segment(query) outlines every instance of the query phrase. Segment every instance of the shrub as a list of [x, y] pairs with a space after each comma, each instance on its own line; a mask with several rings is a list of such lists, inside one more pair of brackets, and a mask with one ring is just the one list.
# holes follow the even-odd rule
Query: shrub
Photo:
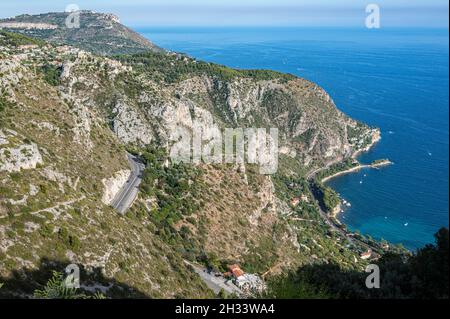
[[67, 288], [65, 284], [64, 277], [62, 273], [54, 271], [51, 279], [47, 283], [45, 287], [41, 290], [34, 290], [34, 297], [40, 299], [103, 299], [106, 297], [99, 293], [92, 295], [87, 295], [78, 291], [80, 290], [76, 288]]
[[78, 250], [80, 246], [80, 241], [77, 236], [70, 234], [69, 233], [67, 229], [63, 227], [61, 227], [58, 233], [58, 235], [60, 239], [65, 245], [65, 246], [74, 250]]
[[48, 238], [52, 236], [53, 235], [54, 227], [50, 224], [44, 224], [39, 231], [40, 235], [45, 238]]
[[0, 30], [0, 44], [5, 44], [5, 46], [11, 46], [32, 45], [42, 45], [46, 43], [44, 41], [32, 38], [16, 33]]
[[62, 73], [62, 67], [48, 64], [45, 64], [41, 69], [42, 72], [44, 76], [44, 80], [49, 84], [53, 86], [57, 86], [60, 82], [60, 77]]

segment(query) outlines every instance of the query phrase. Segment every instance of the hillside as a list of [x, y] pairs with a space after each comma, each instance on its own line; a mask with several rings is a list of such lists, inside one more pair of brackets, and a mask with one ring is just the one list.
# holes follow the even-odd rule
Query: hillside
[[105, 14], [88, 11], [80, 11], [80, 28], [68, 28], [65, 23], [69, 13], [51, 13], [36, 15], [21, 15], [13, 18], [5, 19], [0, 19], [0, 29], [16, 32], [33, 37], [54, 43], [61, 44], [67, 44], [102, 55], [125, 54], [129, 54], [150, 51], [163, 51], [161, 49], [140, 35], [120, 23], [118, 17], [111, 14]]
[[[274, 274], [308, 264], [336, 264], [346, 269], [361, 271], [366, 263], [358, 258], [364, 249], [331, 229], [324, 221], [310, 191], [307, 178], [309, 172], [349, 157], [371, 145], [378, 138], [379, 132], [349, 118], [339, 111], [328, 94], [318, 86], [306, 80], [270, 71], [239, 71], [172, 53], [150, 51], [145, 53], [108, 58], [72, 46], [52, 44], [5, 32], [0, 32], [0, 240], [0, 282], [6, 283], [0, 292], [9, 296], [13, 290], [27, 296], [50, 276], [48, 270], [70, 262], [83, 265], [93, 288], [99, 285], [108, 296], [128, 296], [129, 287], [140, 297], [212, 297], [211, 293], [182, 260], [189, 260], [220, 269], [229, 262], [239, 262], [247, 271], [261, 274], [272, 268]], [[278, 127], [280, 131], [280, 168], [275, 175], [263, 176], [254, 165], [195, 165], [170, 163], [167, 152], [171, 145], [171, 137], [179, 126], [192, 130], [194, 121], [198, 121], [205, 131], [221, 130], [227, 127]], [[130, 211], [123, 217], [114, 212], [102, 198], [111, 190], [108, 183], [127, 171], [126, 151], [140, 154], [147, 167], [138, 198]], [[44, 18], [27, 16], [27, 21], [55, 23]], [[65, 37], [51, 41], [66, 44], [73, 41]], [[292, 199], [304, 198], [299, 204], [292, 204]], [[23, 276], [32, 276], [33, 280], [26, 280]]]

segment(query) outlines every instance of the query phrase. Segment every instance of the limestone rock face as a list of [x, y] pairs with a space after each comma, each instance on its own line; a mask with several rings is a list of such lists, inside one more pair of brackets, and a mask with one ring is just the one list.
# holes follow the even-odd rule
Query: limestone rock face
[[34, 169], [39, 164], [43, 164], [42, 157], [36, 144], [32, 144], [28, 145], [21, 145], [15, 148], [4, 148], [0, 150], [0, 171], [15, 172], [19, 171], [22, 169]]
[[140, 145], [146, 145], [151, 143], [153, 139], [153, 135], [151, 127], [145, 120], [142, 120], [142, 116], [136, 108], [122, 101], [119, 101], [114, 108], [113, 113], [117, 114], [116, 115], [113, 121], [113, 129], [117, 136], [123, 143], [127, 144], [132, 143]]
[[10, 23], [6, 22], [2, 22], [1, 24], [0, 22], [0, 29], [22, 29], [29, 30], [33, 29], [40, 30], [53, 30], [58, 28], [58, 26], [44, 23], [35, 23], [15, 22], [17, 23], [12, 22]]
[[38, 147], [35, 143], [23, 144], [18, 144], [21, 138], [15, 131], [9, 130], [5, 132], [0, 129], [0, 171], [13, 172], [18, 172], [23, 169], [34, 169], [39, 164], [43, 164], [43, 160]]
[[102, 181], [104, 188], [103, 196], [102, 197], [102, 202], [107, 205], [111, 204], [117, 194], [125, 184], [130, 176], [131, 172], [130, 170], [122, 170], [117, 172], [111, 177], [107, 179], [103, 179]]
[[[263, 80], [242, 76], [226, 79], [222, 79], [209, 74], [193, 75], [184, 80], [168, 84], [154, 78], [154, 74], [137, 71], [135, 65], [104, 58], [98, 58], [86, 52], [78, 51], [73, 62], [64, 62], [60, 88], [72, 99], [108, 121], [119, 140], [125, 144], [143, 146], [156, 142], [165, 147], [170, 148], [180, 131], [193, 132], [194, 126], [202, 128], [206, 140], [226, 128], [275, 128], [279, 130], [279, 143], [280, 153], [297, 160], [304, 166], [321, 166], [333, 161], [347, 157], [369, 145], [369, 128], [351, 119], [338, 110], [330, 96], [321, 88], [307, 80], [295, 78], [283, 81], [276, 77], [269, 80]], [[85, 132], [89, 132], [89, 123], [85, 117], [77, 132], [77, 142], [84, 142], [89, 149], [89, 141]], [[186, 63], [195, 63], [187, 59]]]
[[248, 217], [249, 222], [253, 226], [258, 226], [259, 221], [262, 215], [264, 210], [271, 210], [271, 213], [274, 213], [276, 209], [276, 202], [275, 189], [273, 184], [270, 179], [271, 178], [266, 178], [263, 184], [259, 193], [258, 194], [260, 202], [260, 206], [250, 215]]

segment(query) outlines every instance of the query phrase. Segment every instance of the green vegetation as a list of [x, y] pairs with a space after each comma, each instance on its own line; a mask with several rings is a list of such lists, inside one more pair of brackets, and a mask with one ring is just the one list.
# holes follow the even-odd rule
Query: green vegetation
[[45, 42], [44, 41], [28, 37], [17, 33], [9, 32], [2, 30], [0, 30], [0, 45], [16, 47], [24, 45], [36, 45], [41, 46], [45, 44]]
[[41, 72], [42, 72], [44, 76], [44, 80], [49, 84], [53, 86], [55, 86], [59, 85], [60, 81], [60, 77], [62, 72], [62, 67], [48, 64], [46, 64], [42, 67], [41, 68]]
[[357, 122], [357, 124], [354, 129], [352, 126], [347, 126], [347, 128], [348, 140], [350, 141], [354, 139], [359, 139], [361, 136], [361, 131], [367, 128], [367, 125], [363, 123], [359, 122]]
[[262, 274], [272, 265], [277, 264], [277, 255], [273, 253], [276, 249], [276, 241], [271, 237], [267, 237], [261, 239], [257, 246], [250, 247], [250, 252], [243, 256], [244, 261], [242, 265], [245, 270], [250, 273], [258, 273]]
[[403, 299], [407, 298], [414, 299], [449, 299], [449, 234], [448, 229], [443, 228], [435, 234], [436, 245], [428, 245], [409, 257], [404, 255], [392, 253], [384, 254], [377, 264], [380, 268], [380, 289], [367, 289], [365, 283], [368, 273], [344, 270], [339, 265], [312, 265], [299, 268], [297, 272], [289, 274], [286, 278], [279, 278], [269, 281], [269, 296], [279, 298], [299, 298], [312, 295], [319, 291], [319, 296], [323, 295], [338, 298], [360, 299], [365, 298], [369, 299], [376, 298], [386, 299], [393, 298]]
[[9, 104], [3, 96], [0, 96], [0, 113], [1, 113], [6, 110], [9, 105]]
[[249, 77], [258, 80], [267, 80], [274, 79], [289, 80], [294, 78], [294, 76], [280, 73], [268, 70], [236, 70], [217, 64], [198, 61], [183, 55], [179, 55], [153, 52], [139, 54], [118, 56], [117, 59], [125, 63], [132, 65], [137, 70], [153, 76], [157, 80], [169, 83], [175, 83], [193, 76], [197, 76], [206, 75], [226, 81], [232, 80], [237, 77]]
[[40, 299], [106, 299], [103, 295], [99, 293], [93, 295], [89, 295], [82, 293], [76, 288], [67, 288], [64, 281], [64, 277], [62, 273], [54, 271], [51, 279], [49, 280], [44, 288], [40, 290], [35, 290], [34, 297]]
[[194, 181], [198, 178], [199, 170], [195, 169], [192, 165], [183, 164], [183, 163], [165, 166], [164, 163], [168, 157], [163, 149], [149, 148], [141, 154], [146, 165], [141, 186], [143, 193], [150, 197], [155, 197], [158, 208], [151, 213], [151, 217], [157, 224], [164, 223], [172, 225], [180, 220], [185, 216], [188, 216], [198, 209], [199, 207], [195, 200], [198, 190], [195, 186]]
[[260, 297], [267, 299], [328, 299], [336, 297], [327, 292], [325, 288], [318, 287], [310, 283], [305, 279], [292, 272], [286, 275], [282, 275], [270, 278], [267, 283], [268, 290]]
[[314, 181], [311, 186], [312, 186], [312, 190], [315, 194], [316, 196], [319, 200], [320, 204], [325, 211], [329, 213], [333, 211], [339, 204], [340, 203], [340, 199], [337, 193], [331, 188], [318, 181]]
[[[193, 238], [189, 227], [183, 226], [177, 229], [176, 224], [199, 210], [203, 206], [200, 200], [201, 186], [199, 181], [201, 174], [201, 170], [191, 165], [181, 163], [165, 165], [166, 161], [168, 160], [166, 151], [160, 148], [148, 147], [146, 150], [142, 151], [140, 155], [146, 166], [143, 176], [142, 182], [140, 186], [142, 194], [151, 199], [154, 206], [149, 213], [149, 208], [142, 205], [135, 205], [126, 215], [148, 221], [152, 222], [148, 227], [150, 231], [155, 232], [158, 237], [172, 247], [185, 258], [191, 260], [195, 260], [204, 254], [203, 248], [199, 241]], [[175, 264], [176, 257], [172, 255], [171, 258]], [[204, 224], [200, 224], [199, 227], [202, 228]]]
[[79, 249], [80, 245], [80, 241], [76, 235], [70, 234], [69, 233], [67, 229], [63, 227], [62, 226], [59, 230], [58, 234], [59, 238], [66, 246], [67, 247], [74, 250], [75, 251]]
[[389, 163], [391, 162], [387, 159], [378, 159], [374, 161], [373, 161], [371, 165], [376, 165], [384, 163]]
[[351, 158], [348, 158], [343, 161], [332, 165], [327, 169], [319, 172], [316, 176], [316, 179], [320, 181], [327, 177], [331, 176], [338, 173], [342, 172], [357, 166], [360, 164], [355, 160]]
[[321, 220], [316, 203], [313, 200], [313, 194], [311, 193], [308, 181], [303, 177], [289, 176], [289, 177], [279, 174], [275, 174], [272, 178], [274, 184], [277, 197], [285, 201], [285, 202], [289, 202], [296, 197], [298, 199], [305, 195], [308, 200], [307, 202], [301, 201], [293, 208], [299, 217], [308, 219]]

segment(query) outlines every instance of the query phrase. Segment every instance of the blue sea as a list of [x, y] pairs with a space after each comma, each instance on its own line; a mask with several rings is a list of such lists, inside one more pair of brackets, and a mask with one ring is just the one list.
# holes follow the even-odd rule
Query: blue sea
[[139, 32], [161, 47], [188, 54], [199, 59], [244, 69], [264, 68], [290, 73], [318, 83], [330, 93], [339, 109], [354, 118], [380, 128], [382, 132], [382, 141], [369, 152], [360, 156], [360, 161], [367, 163], [380, 158], [388, 158], [396, 164], [379, 170], [366, 170], [334, 179], [328, 183], [344, 198], [352, 204], [339, 218], [350, 228], [378, 239], [383, 238], [395, 243], [401, 243], [408, 248], [414, 249], [435, 241], [433, 235], [442, 226], [448, 227], [449, 209], [449, 41], [448, 29], [356, 29], [262, 28], [137, 28]]

